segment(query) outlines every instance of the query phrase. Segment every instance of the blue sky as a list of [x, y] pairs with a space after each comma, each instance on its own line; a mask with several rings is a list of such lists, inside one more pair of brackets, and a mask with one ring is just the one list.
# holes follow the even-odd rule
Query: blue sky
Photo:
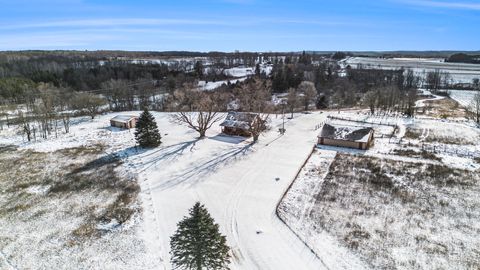
[[0, 50], [59, 49], [95, 50], [101, 49], [136, 50], [245, 51], [346, 50], [350, 51], [375, 50], [480, 50], [480, 1], [464, 0], [380, 0], [376, 1], [358, 0], [302, 0], [292, 1], [276, 0], [142, 0], [132, 1], [118, 0], [0, 0]]

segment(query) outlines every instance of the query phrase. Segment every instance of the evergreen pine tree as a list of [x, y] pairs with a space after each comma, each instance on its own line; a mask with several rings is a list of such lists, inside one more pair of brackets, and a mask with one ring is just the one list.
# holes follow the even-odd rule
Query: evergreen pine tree
[[161, 144], [161, 136], [158, 129], [157, 125], [153, 116], [146, 108], [140, 116], [136, 124], [135, 138], [138, 144], [142, 147], [155, 147]]
[[226, 244], [226, 237], [220, 234], [218, 224], [215, 224], [213, 219], [205, 207], [198, 202], [189, 210], [189, 215], [179, 222], [177, 226], [177, 230], [171, 238], [171, 248], [172, 262], [176, 269], [193, 269], [197, 270], [208, 269], [227, 269], [230, 262], [229, 248]]

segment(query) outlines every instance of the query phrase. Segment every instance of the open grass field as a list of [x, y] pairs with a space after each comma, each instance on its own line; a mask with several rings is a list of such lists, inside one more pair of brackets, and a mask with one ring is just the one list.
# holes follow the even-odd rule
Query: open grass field
[[[136, 224], [141, 215], [141, 208], [137, 198], [139, 187], [135, 179], [120, 174], [118, 170], [122, 163], [118, 158], [103, 156], [104, 147], [100, 144], [87, 147], [67, 148], [51, 152], [38, 152], [31, 150], [17, 150], [11, 147], [3, 148], [0, 152], [0, 233], [0, 269], [54, 269], [94, 268], [101, 264], [106, 268], [129, 269], [133, 266], [147, 267], [148, 261], [141, 262], [136, 254], [144, 253], [144, 244], [134, 237]], [[122, 265], [115, 262], [121, 260]]]

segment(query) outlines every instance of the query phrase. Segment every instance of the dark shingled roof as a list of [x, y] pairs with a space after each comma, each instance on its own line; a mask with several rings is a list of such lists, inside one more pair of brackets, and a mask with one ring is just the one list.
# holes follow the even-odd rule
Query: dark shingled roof
[[365, 127], [343, 126], [335, 126], [328, 124], [324, 124], [324, 125], [319, 136], [320, 137], [332, 139], [352, 141], [363, 142], [367, 141], [370, 133], [374, 130], [369, 127]]

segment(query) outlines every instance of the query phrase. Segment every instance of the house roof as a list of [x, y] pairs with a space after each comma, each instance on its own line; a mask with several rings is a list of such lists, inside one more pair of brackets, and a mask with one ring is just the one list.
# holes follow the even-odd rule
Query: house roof
[[111, 121], [125, 123], [126, 123], [133, 119], [133, 118], [137, 118], [139, 116], [127, 115], [118, 115], [114, 117], [109, 121]]
[[239, 112], [229, 112], [226, 117], [226, 118], [220, 125], [220, 126], [227, 127], [245, 129], [249, 129], [249, 128], [251, 124], [257, 116], [258, 115], [253, 113]]
[[360, 142], [368, 142], [369, 137], [371, 132], [373, 132], [373, 129], [369, 127], [351, 126], [345, 126], [325, 124], [324, 125], [318, 137], [321, 137], [331, 139], [351, 141]]

